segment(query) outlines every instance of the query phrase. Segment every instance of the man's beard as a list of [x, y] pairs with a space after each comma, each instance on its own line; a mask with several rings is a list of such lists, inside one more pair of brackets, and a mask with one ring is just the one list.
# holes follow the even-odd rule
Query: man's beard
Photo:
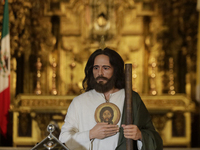
[[[107, 78], [102, 76], [98, 76], [95, 80], [94, 76], [91, 82], [93, 84], [91, 84], [96, 91], [102, 93], [103, 93], [107, 92], [115, 87], [115, 77], [114, 75], [109, 79]], [[103, 81], [100, 81], [98, 84], [97, 81], [99, 79], [103, 79], [108, 81], [104, 84]]]

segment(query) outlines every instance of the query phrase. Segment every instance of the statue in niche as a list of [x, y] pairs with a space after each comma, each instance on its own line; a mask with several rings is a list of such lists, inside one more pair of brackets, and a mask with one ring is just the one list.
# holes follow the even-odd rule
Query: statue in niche
[[113, 37], [113, 27], [115, 27], [115, 24], [114, 17], [112, 17], [114, 14], [114, 10], [112, 8], [114, 4], [114, 3], [109, 0], [110, 1], [101, 1], [95, 0], [91, 2], [92, 22], [93, 28], [92, 26], [91, 33], [91, 38], [94, 40], [100, 41], [102, 35], [103, 36], [104, 36], [106, 40], [107, 40]]

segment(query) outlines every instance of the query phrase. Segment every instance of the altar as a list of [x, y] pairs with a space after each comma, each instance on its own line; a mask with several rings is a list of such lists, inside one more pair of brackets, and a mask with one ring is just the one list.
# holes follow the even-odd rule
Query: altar
[[[75, 95], [69, 96], [56, 96], [34, 95], [18, 95], [15, 106], [13, 110], [13, 144], [15, 147], [26, 146], [33, 146], [37, 143], [44, 139], [47, 134], [46, 129], [47, 125], [53, 122], [56, 126], [58, 130], [54, 134], [58, 137], [60, 129], [63, 123], [68, 107]], [[167, 147], [179, 146], [184, 147], [190, 147], [191, 139], [191, 115], [195, 109], [195, 105], [186, 95], [182, 94], [177, 94], [172, 96], [168, 95], [159, 95], [155, 96], [143, 95], [141, 97], [149, 111], [152, 117], [152, 120], [156, 129], [162, 137], [164, 146]]]

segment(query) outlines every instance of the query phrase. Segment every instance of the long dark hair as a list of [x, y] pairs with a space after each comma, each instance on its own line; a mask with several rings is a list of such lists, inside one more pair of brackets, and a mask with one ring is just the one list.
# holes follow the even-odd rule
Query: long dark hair
[[92, 53], [87, 62], [85, 69], [85, 77], [82, 83], [83, 89], [86, 91], [90, 91], [88, 90], [94, 89], [93, 86], [90, 81], [94, 79], [93, 74], [93, 70], [94, 60], [96, 57], [97, 56], [103, 54], [109, 57], [110, 64], [114, 67], [114, 71], [113, 75], [114, 75], [116, 80], [115, 84], [115, 88], [121, 89], [125, 87], [125, 81], [124, 66], [124, 62], [120, 55], [115, 51], [111, 49], [107, 48], [103, 49], [105, 50], [99, 49]]

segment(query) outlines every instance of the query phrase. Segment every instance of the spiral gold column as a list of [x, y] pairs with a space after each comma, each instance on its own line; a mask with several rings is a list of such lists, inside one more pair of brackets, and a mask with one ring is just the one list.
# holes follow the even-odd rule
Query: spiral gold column
[[36, 85], [35, 94], [40, 95], [42, 93], [41, 88], [41, 81], [40, 83], [41, 75], [41, 69], [42, 65], [41, 60], [40, 58], [37, 58], [36, 66], [37, 72], [37, 81]]

